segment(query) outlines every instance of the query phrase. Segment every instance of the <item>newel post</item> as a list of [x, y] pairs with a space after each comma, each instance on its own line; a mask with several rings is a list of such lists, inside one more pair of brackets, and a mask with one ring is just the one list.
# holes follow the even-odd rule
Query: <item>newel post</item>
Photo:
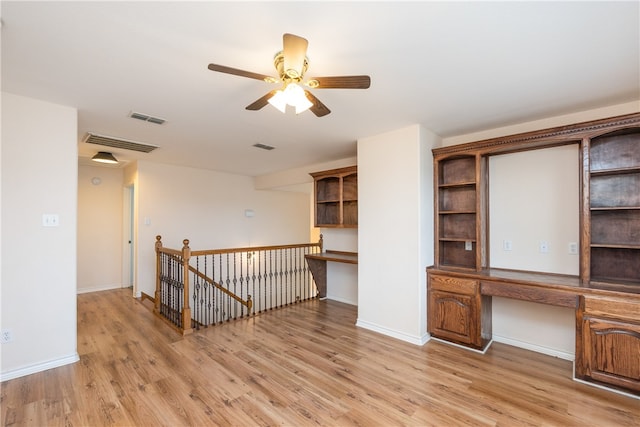
[[183, 298], [182, 325], [183, 334], [187, 334], [192, 332], [191, 323], [191, 313], [189, 299], [189, 265], [191, 253], [188, 239], [184, 239], [182, 251], [183, 267], [184, 294]]
[[161, 251], [163, 246], [161, 240], [161, 236], [157, 234], [155, 243], [156, 261], [156, 284], [154, 298], [154, 311], [159, 314], [161, 295], [160, 287], [161, 285], [161, 267], [162, 269], [161, 260]]

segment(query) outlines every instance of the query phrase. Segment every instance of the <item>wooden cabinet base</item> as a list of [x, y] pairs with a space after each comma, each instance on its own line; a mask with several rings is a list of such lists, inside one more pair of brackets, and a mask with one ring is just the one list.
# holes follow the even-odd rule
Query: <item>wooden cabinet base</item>
[[491, 300], [480, 295], [479, 281], [430, 274], [428, 288], [428, 332], [433, 336], [481, 350], [485, 349], [491, 339]]
[[622, 299], [582, 297], [580, 301], [580, 307], [576, 313], [576, 352], [575, 375], [577, 379], [640, 393], [640, 314], [631, 303]]
[[491, 300], [493, 296], [522, 300], [575, 309], [576, 321], [575, 376], [577, 380], [640, 397], [640, 302], [640, 295], [580, 286], [576, 278], [532, 272], [528, 273], [494, 269], [481, 272], [461, 272], [430, 268], [427, 272], [428, 301], [427, 330], [433, 337], [475, 350], [485, 351], [491, 340]]

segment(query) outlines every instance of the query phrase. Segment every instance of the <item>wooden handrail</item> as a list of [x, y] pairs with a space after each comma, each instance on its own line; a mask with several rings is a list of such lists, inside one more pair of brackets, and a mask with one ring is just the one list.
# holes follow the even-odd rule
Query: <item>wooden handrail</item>
[[318, 246], [322, 252], [323, 244], [323, 236], [321, 235], [318, 243], [313, 243], [294, 244], [284, 245], [262, 246], [251, 247], [235, 248], [222, 249], [206, 250], [192, 251], [191, 254], [192, 256], [196, 256], [220, 254], [230, 253], [253, 252], [269, 250], [288, 249], [302, 248]]

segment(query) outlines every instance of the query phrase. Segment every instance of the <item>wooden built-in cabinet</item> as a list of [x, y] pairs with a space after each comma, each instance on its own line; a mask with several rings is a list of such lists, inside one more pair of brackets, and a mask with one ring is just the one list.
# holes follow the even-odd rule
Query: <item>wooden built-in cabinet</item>
[[576, 354], [575, 374], [577, 378], [588, 380], [592, 379], [601, 383], [610, 384], [640, 393], [640, 312], [637, 301], [616, 297], [597, 297], [585, 296], [580, 298], [580, 306], [577, 317], [577, 329], [576, 344], [579, 350]]
[[329, 170], [310, 174], [314, 180], [314, 205], [315, 211], [314, 215], [316, 227], [335, 228], [357, 228], [358, 220], [357, 166], [344, 168]]
[[[476, 349], [485, 350], [491, 339], [491, 297], [497, 296], [573, 308], [576, 314], [576, 378], [640, 395], [640, 113], [471, 143], [434, 149], [435, 231], [434, 266], [427, 268], [428, 310], [428, 331], [432, 336]], [[580, 274], [576, 276], [505, 270], [491, 268], [489, 257], [488, 220], [490, 213], [488, 189], [488, 160], [489, 156], [570, 144], [579, 145], [580, 179]]]
[[491, 318], [485, 318], [488, 312], [490, 315], [491, 300], [487, 301], [480, 293], [480, 286], [477, 280], [459, 278], [433, 274], [430, 278], [428, 287], [430, 295], [428, 310], [430, 333], [438, 337], [447, 339], [454, 342], [468, 345], [473, 348], [482, 349], [488, 343], [484, 337], [491, 335]]
[[619, 283], [640, 288], [640, 128], [632, 128], [598, 136], [588, 141], [590, 208], [590, 241], [588, 254], [590, 282]]
[[484, 216], [482, 200], [486, 186], [486, 180], [481, 178], [486, 169], [486, 159], [476, 155], [451, 156], [435, 163], [435, 175], [437, 188], [435, 195], [438, 214], [435, 219], [437, 231], [436, 257], [440, 260], [440, 265], [475, 270], [483, 267], [485, 260], [485, 250], [484, 237], [481, 232]]

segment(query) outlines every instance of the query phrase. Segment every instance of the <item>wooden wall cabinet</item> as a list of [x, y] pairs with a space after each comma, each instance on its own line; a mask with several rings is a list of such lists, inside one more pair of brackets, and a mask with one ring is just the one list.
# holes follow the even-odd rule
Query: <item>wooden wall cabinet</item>
[[356, 166], [330, 170], [310, 174], [314, 180], [314, 219], [315, 227], [336, 228], [356, 228], [358, 223], [357, 170]]
[[576, 355], [575, 372], [576, 378], [594, 381], [640, 392], [640, 312], [636, 304], [621, 298], [593, 297], [581, 297], [580, 307], [577, 318]]

